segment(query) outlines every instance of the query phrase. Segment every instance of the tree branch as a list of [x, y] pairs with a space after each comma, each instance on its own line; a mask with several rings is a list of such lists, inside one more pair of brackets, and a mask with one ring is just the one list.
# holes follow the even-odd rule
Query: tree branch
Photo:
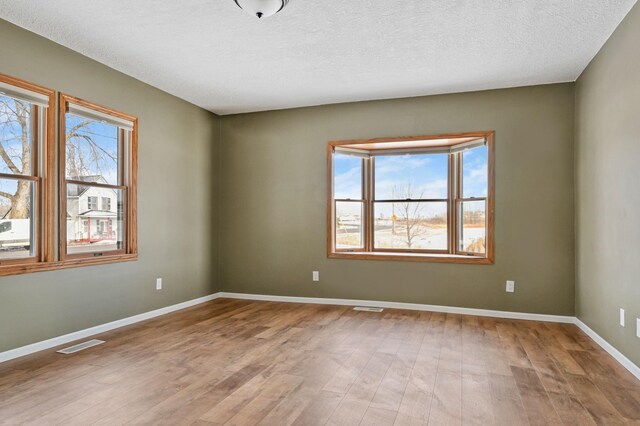
[[0, 156], [5, 162], [9, 168], [12, 172], [17, 174], [21, 174], [21, 171], [20, 171], [7, 153], [4, 147], [0, 144]]

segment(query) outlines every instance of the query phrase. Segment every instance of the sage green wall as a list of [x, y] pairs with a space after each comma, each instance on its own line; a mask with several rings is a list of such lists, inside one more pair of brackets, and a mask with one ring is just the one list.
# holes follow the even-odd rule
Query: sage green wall
[[[636, 5], [621, 24], [578, 81], [576, 91], [576, 230], [577, 234], [576, 273], [576, 308], [578, 317], [635, 363], [640, 366], [640, 339], [636, 337], [636, 318], [640, 318], [640, 257], [638, 250], [640, 243], [640, 125], [640, 5]], [[626, 308], [627, 325], [624, 329], [618, 325], [619, 308]]]
[[[212, 114], [0, 19], [0, 72], [30, 81], [135, 115], [139, 116], [139, 261], [133, 262], [0, 278], [0, 352], [6, 350], [209, 294], [218, 291], [217, 273], [218, 183], [216, 178], [219, 150], [219, 119]], [[164, 291], [155, 291], [155, 277], [164, 278]]]
[[[343, 104], [222, 117], [222, 193], [220, 275], [224, 291], [282, 295], [394, 301], [552, 314], [574, 315], [574, 224], [573, 191], [574, 84], [553, 85], [428, 97]], [[496, 130], [496, 262], [493, 266], [326, 259], [326, 145], [328, 140], [472, 131]], [[506, 279], [516, 280], [516, 293], [507, 295], [504, 289]], [[320, 270], [320, 283], [311, 282], [311, 270]]]

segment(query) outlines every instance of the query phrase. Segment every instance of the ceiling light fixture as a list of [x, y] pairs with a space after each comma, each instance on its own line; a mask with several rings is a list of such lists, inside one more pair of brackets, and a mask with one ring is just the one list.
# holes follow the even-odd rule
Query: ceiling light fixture
[[234, 0], [235, 3], [242, 9], [250, 14], [259, 18], [271, 16], [279, 12], [288, 4], [289, 0]]

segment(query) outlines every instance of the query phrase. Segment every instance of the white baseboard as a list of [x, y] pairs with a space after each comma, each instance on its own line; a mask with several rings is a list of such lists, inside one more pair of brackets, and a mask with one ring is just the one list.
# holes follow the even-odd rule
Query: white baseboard
[[220, 297], [220, 293], [215, 293], [210, 295], [140, 314], [89, 328], [28, 345], [17, 348], [0, 353], [0, 363], [37, 352], [48, 349], [92, 336], [163, 315], [216, 299]]
[[607, 352], [624, 367], [632, 373], [636, 378], [640, 379], [640, 368], [598, 334], [579, 319], [575, 317], [575, 324], [586, 334]]
[[269, 301], [334, 305], [355, 306], [378, 307], [393, 309], [400, 309], [448, 313], [501, 318], [540, 321], [563, 323], [574, 323], [576, 317], [566, 316], [526, 313], [479, 309], [473, 308], [453, 307], [437, 305], [431, 305], [397, 302], [345, 299], [317, 298], [265, 295], [238, 293], [220, 292], [219, 297], [239, 299]]

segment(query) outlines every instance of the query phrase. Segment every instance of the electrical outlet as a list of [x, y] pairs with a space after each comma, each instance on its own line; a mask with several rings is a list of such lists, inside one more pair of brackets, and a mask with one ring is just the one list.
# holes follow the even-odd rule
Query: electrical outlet
[[157, 278], [156, 281], [156, 290], [161, 290], [162, 288], [162, 278]]
[[318, 282], [319, 280], [319, 271], [313, 271], [312, 274], [312, 278], [314, 282]]
[[515, 281], [506, 281], [506, 292], [512, 293], [515, 292]]
[[621, 308], [620, 309], [620, 316], [619, 323], [620, 321], [620, 326], [625, 327], [625, 310]]
[[640, 339], [640, 318], [638, 318], [637, 321], [637, 327], [636, 331], [637, 337], [639, 337]]

